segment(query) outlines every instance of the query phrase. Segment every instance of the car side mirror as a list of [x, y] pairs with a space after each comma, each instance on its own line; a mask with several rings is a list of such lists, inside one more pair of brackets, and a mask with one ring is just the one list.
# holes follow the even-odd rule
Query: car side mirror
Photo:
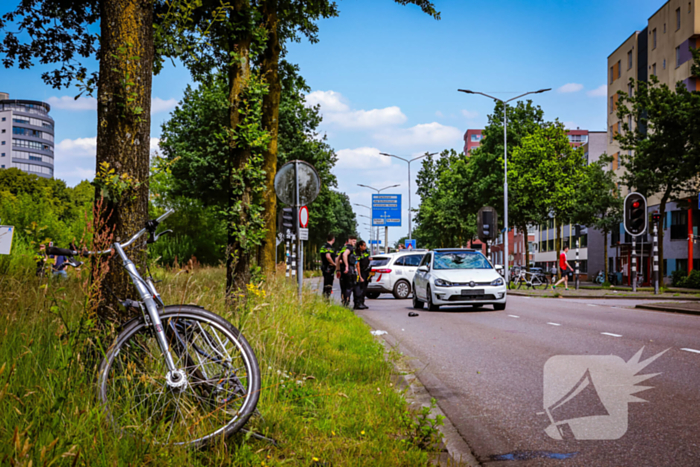
[[418, 271], [425, 272], [429, 272], [429, 267], [425, 265], [418, 267]]

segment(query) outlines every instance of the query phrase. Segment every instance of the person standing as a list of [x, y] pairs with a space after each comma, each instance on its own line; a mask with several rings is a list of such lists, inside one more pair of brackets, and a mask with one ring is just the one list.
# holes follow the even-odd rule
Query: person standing
[[333, 246], [335, 239], [334, 235], [330, 234], [327, 237], [327, 241], [320, 250], [322, 266], [323, 282], [323, 296], [329, 299], [332, 292], [334, 279], [334, 275], [336, 268], [336, 254], [333, 248]]
[[573, 273], [573, 269], [568, 262], [567, 258], [567, 254], [569, 247], [565, 245], [564, 249], [560, 255], [559, 265], [562, 274], [562, 278], [553, 285], [552, 289], [556, 289], [556, 286], [563, 282], [565, 283], [565, 290], [568, 290], [568, 276]]
[[337, 271], [340, 281], [342, 305], [349, 306], [350, 301], [355, 285], [357, 275], [356, 268], [356, 258], [354, 249], [356, 242], [356, 237], [351, 235], [346, 243], [339, 253], [336, 263]]
[[370, 277], [370, 255], [367, 249], [366, 243], [364, 241], [360, 241], [357, 245], [358, 277], [358, 281], [355, 287], [354, 296], [354, 309], [359, 310], [369, 309], [364, 303], [366, 291]]

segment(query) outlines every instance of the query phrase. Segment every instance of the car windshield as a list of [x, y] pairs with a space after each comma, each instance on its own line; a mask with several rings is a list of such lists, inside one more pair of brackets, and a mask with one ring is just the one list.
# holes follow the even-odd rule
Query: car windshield
[[384, 266], [388, 264], [391, 258], [387, 257], [376, 257], [374, 258], [373, 258], [370, 264], [370, 267], [379, 267]]
[[451, 252], [435, 252], [434, 265], [434, 269], [438, 270], [451, 269], [492, 269], [492, 267], [482, 253], [470, 251], [455, 251]]

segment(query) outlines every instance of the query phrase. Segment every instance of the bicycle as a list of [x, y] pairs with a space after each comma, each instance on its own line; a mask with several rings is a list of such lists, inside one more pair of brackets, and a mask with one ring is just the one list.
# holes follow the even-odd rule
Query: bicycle
[[121, 259], [142, 301], [125, 300], [120, 303], [127, 308], [140, 309], [142, 315], [127, 322], [104, 356], [99, 368], [97, 390], [108, 420], [120, 431], [129, 432], [155, 443], [203, 447], [220, 436], [225, 437], [241, 429], [255, 411], [259, 397], [261, 380], [259, 367], [254, 352], [240, 331], [221, 317], [200, 307], [191, 305], [165, 305], [155, 287], [153, 277], [142, 278], [124, 250], [148, 233], [148, 243], [153, 243], [170, 230], [156, 234], [157, 226], [175, 211], [169, 210], [158, 219], [148, 221], [145, 227], [125, 243], [114, 242], [109, 249], [101, 251], [80, 251], [48, 247], [47, 254], [74, 256], [104, 255], [115, 251]]
[[537, 289], [538, 288], [547, 289], [549, 285], [549, 281], [544, 273], [538, 272], [528, 272], [524, 270], [520, 270], [514, 277], [511, 282], [513, 288], [517, 283], [517, 289], [519, 289], [524, 285], [529, 288]]

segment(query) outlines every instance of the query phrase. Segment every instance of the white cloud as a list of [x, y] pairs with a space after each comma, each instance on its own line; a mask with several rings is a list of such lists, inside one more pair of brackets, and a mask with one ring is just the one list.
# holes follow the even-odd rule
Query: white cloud
[[177, 100], [173, 98], [165, 100], [158, 97], [152, 98], [151, 107], [151, 114], [156, 114], [162, 112], [169, 111], [175, 108], [177, 104]]
[[[71, 96], [63, 96], [59, 97], [53, 96], [47, 99], [47, 103], [49, 103], [53, 109], [56, 109], [72, 111], [97, 111], [97, 100], [93, 97], [81, 97], [77, 99]], [[151, 114], [172, 110], [177, 104], [177, 100], [173, 98], [165, 100], [158, 97], [152, 98], [151, 109]]]
[[427, 146], [443, 148], [450, 147], [460, 147], [463, 145], [462, 140], [463, 132], [457, 128], [440, 124], [435, 122], [424, 124], [419, 124], [407, 129], [388, 129], [374, 134], [373, 137], [378, 140], [394, 146]]
[[332, 91], [314, 91], [307, 95], [306, 98], [307, 103], [312, 106], [321, 105], [322, 111], [329, 112], [345, 112], [349, 110], [349, 106], [345, 103], [345, 99], [341, 94], [331, 90]]
[[463, 116], [464, 116], [468, 119], [476, 119], [479, 115], [480, 114], [476, 111], [462, 110], [461, 112]]
[[94, 158], [96, 153], [96, 137], [87, 137], [89, 138], [65, 139], [55, 146], [56, 157], [56, 164], [63, 163], [64, 160], [68, 159], [90, 157]]
[[607, 85], [604, 84], [593, 90], [587, 91], [587, 95], [591, 97], [603, 97], [607, 96]]
[[337, 151], [338, 161], [335, 168], [358, 169], [374, 169], [382, 167], [386, 167], [391, 165], [391, 158], [380, 155], [381, 150], [371, 147], [362, 147], [354, 149], [344, 149]]
[[97, 100], [93, 97], [81, 97], [77, 99], [71, 96], [64, 96], [58, 97], [52, 96], [47, 99], [47, 103], [50, 104], [53, 109], [59, 109], [73, 111], [80, 111], [91, 110], [93, 111], [97, 109]]
[[345, 102], [347, 101], [340, 93], [333, 91], [314, 91], [306, 96], [307, 104], [314, 106], [320, 104], [324, 122], [337, 127], [352, 129], [369, 129], [384, 126], [398, 125], [404, 123], [407, 119], [399, 107], [393, 106], [380, 109], [362, 110], [351, 110], [350, 106]]
[[152, 153], [157, 150], [160, 150], [159, 144], [160, 140], [160, 138], [156, 138], [152, 137], [150, 139], [150, 149], [151, 153]]
[[585, 87], [581, 84], [575, 83], [569, 83], [564, 85], [557, 89], [557, 92], [562, 93], [572, 93], [580, 91]]

